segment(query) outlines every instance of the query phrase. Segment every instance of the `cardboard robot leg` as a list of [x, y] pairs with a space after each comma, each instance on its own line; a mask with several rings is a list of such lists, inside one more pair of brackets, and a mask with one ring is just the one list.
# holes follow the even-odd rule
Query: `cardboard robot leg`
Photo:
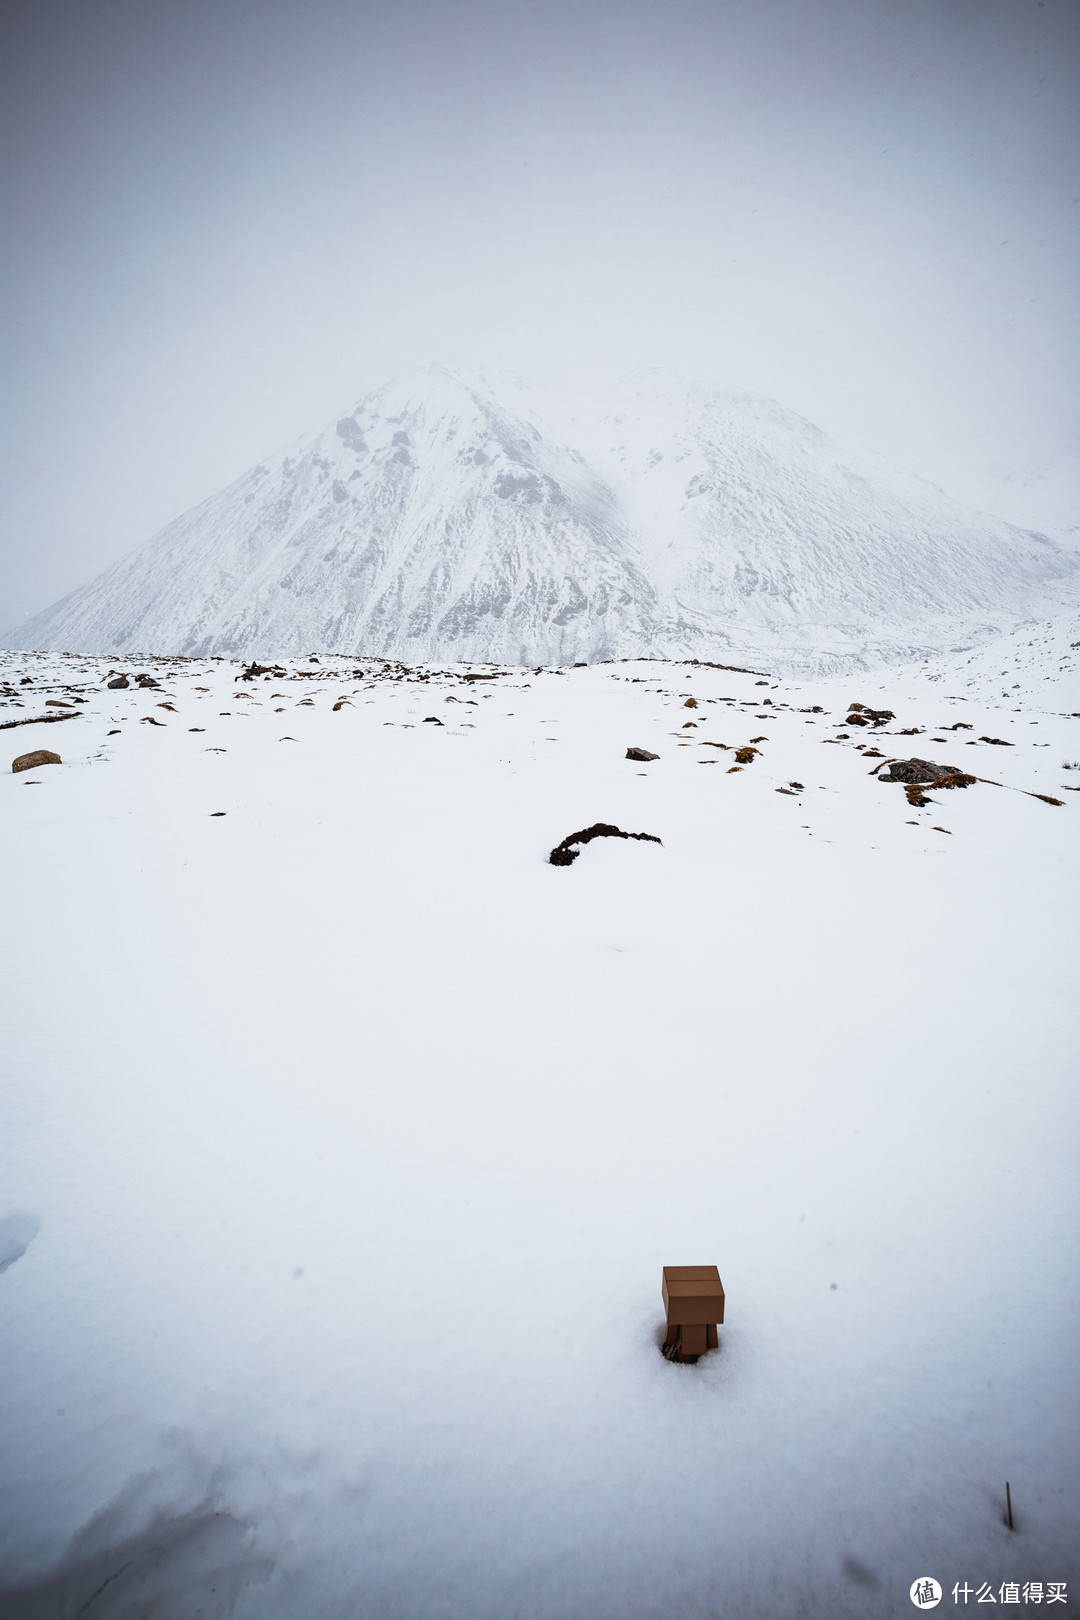
[[669, 1361], [694, 1364], [708, 1347], [708, 1327], [689, 1324], [668, 1324], [666, 1329], [663, 1353]]

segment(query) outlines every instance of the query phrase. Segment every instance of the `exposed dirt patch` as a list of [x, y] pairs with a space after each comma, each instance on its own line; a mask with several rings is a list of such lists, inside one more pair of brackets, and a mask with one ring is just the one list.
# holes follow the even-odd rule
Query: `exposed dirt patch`
[[0, 725], [0, 730], [12, 729], [23, 725], [57, 723], [61, 721], [79, 717], [78, 711], [33, 717], [4, 722]]

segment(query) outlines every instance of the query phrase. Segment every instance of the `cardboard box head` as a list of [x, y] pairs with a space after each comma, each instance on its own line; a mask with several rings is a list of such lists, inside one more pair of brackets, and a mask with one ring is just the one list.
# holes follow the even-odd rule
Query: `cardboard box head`
[[665, 1266], [663, 1270], [662, 1295], [668, 1322], [685, 1326], [694, 1325], [700, 1326], [723, 1324], [725, 1296], [718, 1270], [715, 1266]]

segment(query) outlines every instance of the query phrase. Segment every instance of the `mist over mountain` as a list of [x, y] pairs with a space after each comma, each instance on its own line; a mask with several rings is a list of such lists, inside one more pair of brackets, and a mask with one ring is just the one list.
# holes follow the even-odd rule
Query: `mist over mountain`
[[903, 656], [1040, 612], [1075, 590], [1078, 560], [1046, 537], [962, 507], [936, 488], [865, 450], [845, 446], [768, 398], [651, 373], [632, 375], [603, 395], [560, 395], [507, 374], [430, 366], [378, 389], [323, 432], [268, 460], [173, 522], [145, 545], [2, 639], [5, 646], [60, 651], [277, 657], [327, 651], [419, 659], [473, 659], [531, 665], [639, 655], [758, 658], [778, 667], [821, 669]]

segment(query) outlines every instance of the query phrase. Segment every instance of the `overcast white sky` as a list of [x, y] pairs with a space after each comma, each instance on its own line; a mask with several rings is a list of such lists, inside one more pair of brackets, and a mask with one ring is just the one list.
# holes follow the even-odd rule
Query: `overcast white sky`
[[282, 0], [7, 0], [3, 42], [7, 499], [0, 570], [0, 622], [5, 628], [66, 592], [271, 451], [320, 426], [370, 388], [426, 360], [502, 365], [539, 378], [587, 379], [656, 364], [770, 393], [828, 429], [899, 459], [960, 496], [1041, 525], [1053, 521], [1048, 486], [1003, 485], [1050, 463], [1077, 434], [1080, 9], [1075, 0]]

